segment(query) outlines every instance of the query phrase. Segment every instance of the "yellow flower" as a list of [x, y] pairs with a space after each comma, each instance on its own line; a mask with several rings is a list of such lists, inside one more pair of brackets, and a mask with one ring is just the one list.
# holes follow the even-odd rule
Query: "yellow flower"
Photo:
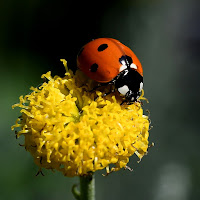
[[40, 168], [55, 169], [62, 172], [66, 176], [76, 176], [85, 174], [106, 168], [107, 173], [119, 170], [122, 168], [126, 168], [129, 161], [129, 157], [135, 153], [140, 159], [146, 154], [148, 149], [149, 123], [148, 117], [144, 115], [140, 102], [136, 102], [130, 105], [125, 104], [120, 105], [123, 99], [118, 92], [112, 93], [104, 97], [104, 92], [108, 91], [109, 87], [103, 87], [96, 91], [91, 90], [96, 85], [94, 81], [87, 79], [79, 70], [75, 74], [70, 70], [68, 70], [66, 61], [61, 59], [66, 69], [66, 73], [64, 79], [58, 76], [52, 77], [49, 72], [41, 76], [49, 81], [44, 83], [38, 88], [31, 88], [33, 93], [20, 97], [20, 103], [13, 105], [13, 107], [20, 107], [22, 115], [17, 119], [16, 124], [12, 126], [12, 130], [20, 126], [20, 130], [16, 131], [17, 137], [24, 134], [25, 140], [25, 149], [31, 153], [35, 162]]

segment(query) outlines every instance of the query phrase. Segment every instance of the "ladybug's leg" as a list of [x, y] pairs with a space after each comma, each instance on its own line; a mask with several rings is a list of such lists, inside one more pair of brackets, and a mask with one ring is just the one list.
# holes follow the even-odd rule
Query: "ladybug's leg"
[[[102, 87], [105, 87], [109, 85], [109, 83], [98, 83], [97, 87], [96, 85], [91, 91], [90, 89], [90, 92], [94, 92]], [[103, 97], [107, 96], [108, 95], [113, 92], [113, 90], [109, 90], [109, 91], [104, 93], [102, 96]], [[93, 100], [95, 101], [99, 98], [98, 94], [97, 97]]]
[[135, 102], [130, 101], [126, 99], [125, 99], [119, 104], [122, 105], [125, 103], [128, 105], [130, 105], [134, 103]]
[[[102, 98], [103, 97], [105, 97], [110, 94], [114, 92], [115, 92], [116, 88], [114, 86], [113, 88], [113, 83], [109, 82], [110, 83], [100, 83], [91, 90], [90, 92], [93, 92], [102, 87], [105, 87], [103, 88], [102, 88], [101, 92], [103, 92]], [[98, 98], [98, 95], [95, 99], [95, 102]], [[105, 89], [107, 89], [107, 92], [105, 92]]]
[[115, 90], [114, 88], [112, 89], [108, 92], [103, 94], [103, 98], [104, 97], [116, 91]]
[[104, 97], [110, 94], [115, 92], [116, 91], [116, 87], [114, 85], [115, 81], [113, 78], [113, 80], [105, 84], [110, 87], [108, 92], [104, 93], [103, 96]]
[[93, 92], [102, 87], [108, 85], [108, 83], [98, 83], [93, 89], [88, 92]]
[[125, 99], [121, 102], [120, 106], [121, 105], [122, 105], [128, 101]]

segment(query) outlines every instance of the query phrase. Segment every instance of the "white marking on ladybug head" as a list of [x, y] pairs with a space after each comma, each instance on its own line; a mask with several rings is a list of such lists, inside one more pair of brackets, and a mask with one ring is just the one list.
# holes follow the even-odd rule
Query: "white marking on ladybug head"
[[123, 60], [125, 59], [121, 60], [121, 64], [124, 65], [126, 65], [127, 64], [125, 60]]
[[123, 71], [123, 70], [127, 69], [127, 66], [125, 65], [121, 65], [120, 70], [119, 68], [119, 72]]
[[130, 68], [135, 69], [137, 69], [137, 67], [133, 62], [130, 66]]
[[126, 94], [129, 90], [128, 86], [126, 85], [123, 86], [119, 88], [118, 87], [118, 91], [123, 95], [127, 95]]
[[141, 92], [143, 88], [143, 82], [140, 82], [140, 87], [139, 92]]

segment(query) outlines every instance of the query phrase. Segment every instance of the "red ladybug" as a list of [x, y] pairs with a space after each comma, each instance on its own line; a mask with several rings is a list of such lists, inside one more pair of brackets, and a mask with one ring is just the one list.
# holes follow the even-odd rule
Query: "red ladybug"
[[128, 102], [133, 102], [137, 100], [143, 87], [143, 71], [142, 66], [140, 62], [136, 56], [131, 50], [131, 49], [124, 45], [116, 39], [108, 38], [100, 38], [91, 41], [81, 48], [78, 54], [77, 58], [77, 62], [78, 68], [86, 74], [90, 78], [96, 81], [101, 83], [105, 83], [114, 84], [116, 89], [125, 97]]

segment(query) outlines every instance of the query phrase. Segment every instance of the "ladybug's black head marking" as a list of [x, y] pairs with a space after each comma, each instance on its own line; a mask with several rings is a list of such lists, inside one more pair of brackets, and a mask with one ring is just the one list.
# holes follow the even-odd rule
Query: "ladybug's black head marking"
[[106, 44], [101, 44], [98, 48], [97, 50], [100, 52], [106, 50], [104, 49], [108, 48], [108, 45]]
[[95, 63], [91, 65], [90, 70], [92, 72], [96, 72], [98, 68], [98, 64]]
[[123, 65], [126, 65], [127, 67], [131, 67], [130, 66], [133, 62], [132, 58], [126, 55], [123, 55], [123, 56], [119, 58], [119, 62]]

